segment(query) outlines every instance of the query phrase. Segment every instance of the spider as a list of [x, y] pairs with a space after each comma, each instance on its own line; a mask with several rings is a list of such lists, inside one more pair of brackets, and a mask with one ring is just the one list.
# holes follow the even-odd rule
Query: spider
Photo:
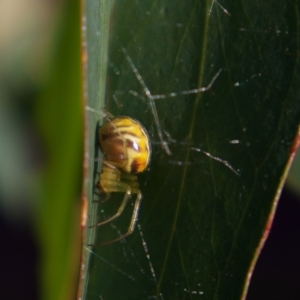
[[116, 214], [106, 220], [90, 226], [90, 228], [104, 225], [112, 221], [121, 215], [131, 195], [131, 194], [137, 194], [133, 210], [131, 221], [127, 232], [115, 239], [99, 244], [100, 245], [109, 244], [120, 240], [131, 234], [134, 230], [138, 217], [138, 213], [141, 202], [142, 196], [137, 179], [136, 174], [143, 172], [147, 167], [149, 163], [151, 151], [150, 139], [146, 130], [138, 121], [128, 117], [115, 117], [99, 128], [98, 135], [100, 147], [105, 156], [102, 171], [98, 185], [98, 188], [108, 196], [104, 201], [108, 199], [113, 192], [125, 193], [123, 200]]
[[[144, 171], [149, 164], [151, 149], [149, 137], [147, 132], [143, 126], [136, 120], [129, 117], [115, 117], [99, 128], [99, 141], [100, 147], [105, 157], [103, 163], [103, 167], [98, 186], [100, 190], [107, 194], [106, 200], [110, 197], [110, 193], [114, 192], [125, 193], [123, 200], [116, 214], [106, 220], [90, 226], [90, 228], [104, 225], [112, 221], [121, 215], [132, 193], [137, 194], [130, 224], [126, 233], [117, 238], [110, 241], [99, 244], [100, 245], [109, 244], [120, 240], [131, 234], [134, 230], [137, 222], [139, 209], [142, 197], [136, 174]], [[195, 94], [207, 91], [210, 89], [223, 69], [221, 69], [215, 74], [207, 86], [189, 90], [167, 94], [152, 95], [150, 91], [125, 48], [121, 45], [121, 49], [135, 76], [139, 82], [145, 94], [148, 99], [150, 108], [153, 115], [160, 141], [163, 148], [168, 155], [172, 154], [169, 148], [168, 143], [164, 138], [154, 100], [164, 99], [170, 97], [175, 97], [181, 95]], [[134, 91], [129, 92], [135, 96], [143, 99], [145, 98]]]

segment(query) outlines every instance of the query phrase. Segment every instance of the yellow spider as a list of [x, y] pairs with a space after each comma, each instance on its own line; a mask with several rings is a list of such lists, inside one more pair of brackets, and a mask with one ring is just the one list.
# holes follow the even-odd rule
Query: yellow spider
[[121, 215], [132, 193], [137, 195], [130, 224], [126, 233], [117, 238], [107, 242], [101, 243], [100, 245], [108, 244], [120, 240], [129, 235], [134, 231], [138, 217], [138, 213], [142, 197], [137, 178], [136, 174], [144, 171], [149, 164], [151, 149], [149, 137], [147, 132], [143, 126], [137, 121], [129, 117], [116, 117], [100, 127], [98, 132], [100, 148], [105, 156], [102, 171], [98, 185], [98, 188], [110, 197], [110, 193], [116, 192], [125, 193], [123, 200], [116, 214], [106, 220], [96, 224], [90, 227], [100, 226], [112, 221]]

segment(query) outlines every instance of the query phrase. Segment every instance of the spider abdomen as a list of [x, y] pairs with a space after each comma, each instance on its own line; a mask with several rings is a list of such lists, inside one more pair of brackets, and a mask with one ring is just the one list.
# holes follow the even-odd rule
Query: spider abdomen
[[117, 117], [100, 127], [99, 132], [99, 136], [100, 148], [106, 157], [106, 161], [116, 167], [122, 172], [135, 174], [138, 173], [143, 172], [149, 163], [151, 150], [150, 146], [149, 137], [144, 127], [137, 121], [128, 117]]

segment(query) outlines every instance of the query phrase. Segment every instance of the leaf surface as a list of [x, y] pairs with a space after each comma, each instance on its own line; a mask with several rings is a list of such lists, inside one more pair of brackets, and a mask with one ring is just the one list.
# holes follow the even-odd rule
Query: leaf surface
[[[87, 4], [87, 74], [88, 103], [87, 114], [89, 137], [89, 172], [86, 189], [90, 200], [98, 199], [96, 185], [99, 179], [96, 170], [101, 171], [101, 157], [97, 142], [97, 127], [102, 124], [103, 108], [114, 116], [129, 116], [140, 121], [148, 131], [152, 144], [151, 162], [148, 170], [138, 176], [143, 198], [136, 230], [125, 240], [104, 246], [86, 248], [89, 258], [84, 294], [86, 299], [206, 299], [240, 299], [244, 297], [249, 277], [260, 249], [269, 229], [284, 178], [284, 173], [292, 151], [293, 141], [298, 130], [300, 108], [298, 83], [299, 77], [298, 7], [293, 3], [264, 1], [245, 2], [173, 1], [116, 1], [109, 4], [97, 3], [90, 0]], [[113, 239], [127, 230], [132, 213], [132, 206], [128, 205], [123, 214], [111, 224], [88, 230], [88, 244], [95, 244]], [[111, 216], [119, 207], [123, 194], [113, 193], [109, 201], [99, 204], [91, 203], [90, 225]], [[171, 155], [167, 154], [162, 144], [162, 138], [168, 145]], [[153, 95], [163, 95], [152, 99], [146, 89]], [[159, 122], [155, 121], [155, 109]], [[211, 88], [204, 90], [211, 83]]]

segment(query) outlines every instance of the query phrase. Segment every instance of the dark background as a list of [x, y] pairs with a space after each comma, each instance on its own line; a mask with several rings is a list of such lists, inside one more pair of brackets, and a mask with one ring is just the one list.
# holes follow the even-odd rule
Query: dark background
[[287, 300], [300, 299], [300, 242], [299, 238], [300, 218], [300, 199], [288, 189], [284, 187], [278, 206], [270, 233], [268, 238], [256, 265], [249, 289], [247, 300], [261, 299], [280, 300]]

